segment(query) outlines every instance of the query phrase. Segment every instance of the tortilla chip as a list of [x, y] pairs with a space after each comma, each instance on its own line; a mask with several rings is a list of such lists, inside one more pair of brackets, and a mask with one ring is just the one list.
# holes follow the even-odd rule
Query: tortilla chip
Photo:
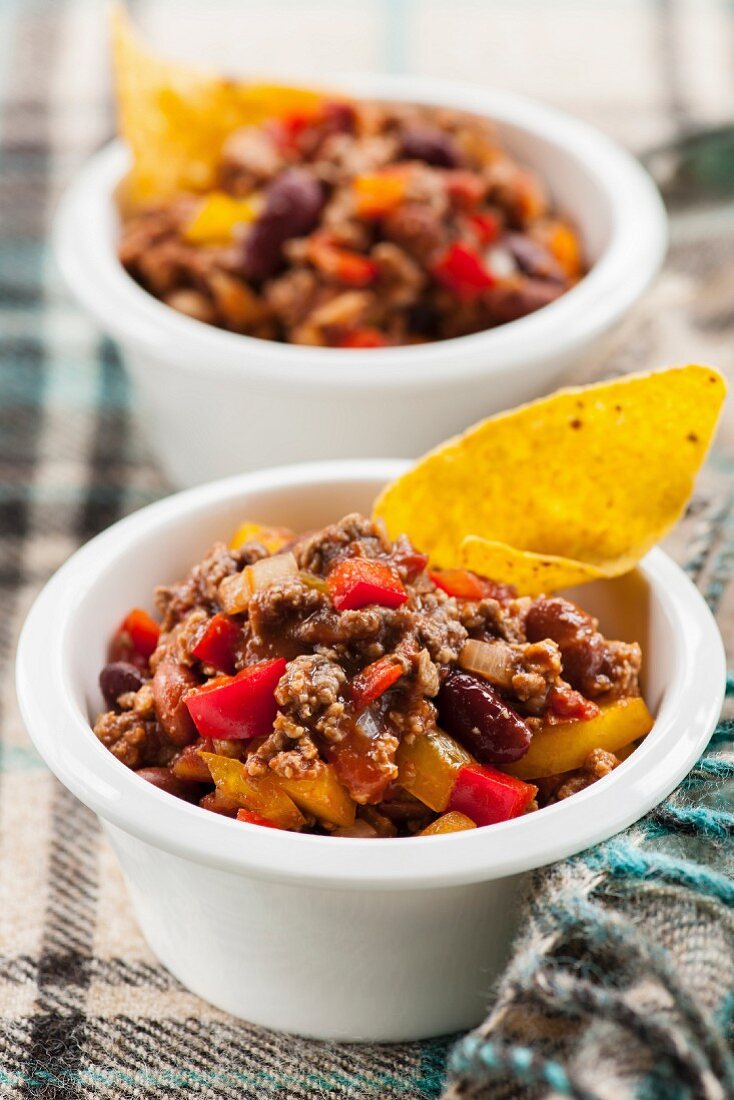
[[505, 543], [469, 536], [461, 543], [459, 560], [462, 566], [478, 574], [513, 584], [521, 594], [533, 596], [580, 584], [602, 577], [606, 574], [596, 566], [563, 557], [518, 550]]
[[679, 519], [692, 492], [694, 480], [710, 446], [727, 388], [723, 377], [710, 367], [690, 365], [557, 392], [549, 397], [487, 419], [427, 455], [383, 491], [373, 508], [393, 538], [404, 531], [438, 568], [461, 564], [527, 593], [548, 592], [600, 576], [615, 576], [630, 570]]
[[216, 166], [224, 140], [234, 130], [244, 125], [257, 124], [270, 117], [281, 117], [294, 113], [306, 115], [317, 113], [324, 100], [323, 94], [314, 91], [268, 84], [238, 83], [184, 64], [169, 62], [148, 51], [138, 38], [124, 6], [115, 6], [112, 12], [112, 41], [117, 95], [119, 132], [127, 141], [133, 153], [133, 167], [124, 189], [124, 201], [129, 205], [169, 198], [185, 191], [204, 191], [214, 186]]

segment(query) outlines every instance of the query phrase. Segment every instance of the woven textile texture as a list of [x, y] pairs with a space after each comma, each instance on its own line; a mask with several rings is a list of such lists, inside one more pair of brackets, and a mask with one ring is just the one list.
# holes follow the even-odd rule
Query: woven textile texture
[[[115, 1100], [156, 1097], [257, 1098], [514, 1098], [585, 1097], [603, 1100], [734, 1097], [732, 1014], [734, 1009], [732, 827], [734, 793], [731, 721], [724, 721], [710, 749], [686, 784], [655, 813], [624, 836], [534, 878], [515, 955], [497, 990], [487, 991], [488, 1021], [473, 1035], [390, 1047], [321, 1044], [277, 1035], [231, 1019], [189, 994], [155, 962], [135, 926], [119, 872], [91, 814], [55, 783], [32, 749], [19, 719], [13, 691], [13, 654], [20, 625], [38, 588], [83, 540], [168, 490], [155, 468], [117, 353], [63, 295], [46, 244], [55, 200], [78, 165], [111, 134], [103, 3], [90, 0], [0, 0], [0, 1096]], [[640, 153], [677, 135], [688, 126], [724, 122], [734, 99], [734, 22], [726, 0], [621, 0], [581, 4], [573, 0], [227, 0], [139, 0], [134, 11], [149, 36], [173, 52], [261, 71], [298, 73], [384, 68], [475, 80], [538, 96], [580, 113]], [[641, 308], [612, 337], [603, 356], [588, 366], [588, 378], [689, 359], [707, 360], [734, 374], [734, 210], [704, 206], [677, 220], [668, 268]], [[734, 425], [728, 420], [685, 522], [669, 543], [717, 614], [731, 657], [734, 646], [734, 514], [732, 510]]]

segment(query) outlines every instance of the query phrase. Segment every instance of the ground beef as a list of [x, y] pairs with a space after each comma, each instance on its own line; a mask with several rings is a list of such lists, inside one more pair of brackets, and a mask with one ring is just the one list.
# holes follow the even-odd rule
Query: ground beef
[[275, 695], [281, 710], [303, 724], [307, 724], [327, 740], [340, 741], [344, 734], [342, 722], [345, 712], [345, 704], [342, 697], [347, 683], [346, 673], [340, 665], [322, 655], [300, 655], [288, 664], [286, 672], [278, 685]]
[[[231, 131], [223, 141], [211, 193], [183, 195], [165, 202], [123, 210], [118, 258], [137, 283], [174, 309], [195, 320], [259, 338], [313, 346], [366, 347], [400, 345], [464, 335], [514, 320], [547, 304], [572, 287], [584, 273], [575, 229], [549, 209], [544, 187], [530, 171], [503, 152], [490, 122], [460, 111], [419, 105], [339, 101], [325, 103], [312, 117], [289, 121], [270, 119]], [[244, 216], [237, 207], [224, 223], [208, 238], [196, 218], [213, 193], [251, 202]], [[462, 275], [461, 253], [456, 261], [455, 248], [471, 253], [469, 267], [486, 270], [487, 286], [483, 291]], [[385, 188], [394, 195], [383, 209], [378, 201]]]
[[178, 584], [171, 586], [159, 586], [155, 592], [155, 603], [162, 617], [162, 631], [167, 633], [191, 610], [198, 608], [212, 614], [219, 610], [219, 587], [223, 579], [239, 571], [245, 566], [267, 556], [267, 550], [260, 543], [250, 542], [237, 550], [232, 550], [224, 543], [216, 543], [202, 561], [194, 566], [186, 578]]
[[133, 709], [118, 713], [112, 711], [101, 714], [94, 725], [94, 732], [98, 739], [126, 766], [134, 769], [170, 761], [175, 753], [173, 748], [168, 752], [162, 750], [159, 728], [155, 716], [144, 717]]
[[323, 530], [308, 536], [293, 548], [299, 567], [304, 570], [319, 576], [325, 576], [338, 560], [346, 556], [356, 556], [372, 558], [385, 558], [391, 548], [381, 528], [371, 520], [357, 513], [352, 513], [343, 518], [339, 523], [328, 526]]
[[[234, 816], [238, 805], [229, 797], [212, 791], [202, 750], [240, 760], [249, 777], [317, 778], [328, 763], [359, 808], [356, 823], [336, 830], [341, 835], [413, 835], [436, 815], [398, 786], [397, 752], [437, 729], [437, 706], [446, 694], [443, 687], [459, 665], [465, 678], [478, 680], [471, 663], [487, 644], [493, 648], [493, 671], [490, 679], [492, 711], [513, 712], [519, 729], [534, 731], [553, 723], [597, 713], [592, 698], [636, 695], [641, 653], [637, 645], [605, 639], [592, 617], [562, 597], [519, 598], [499, 586], [481, 600], [457, 599], [436, 585], [425, 558], [404, 536], [392, 542], [381, 525], [355, 513], [319, 531], [293, 537], [272, 552], [283, 554], [278, 579], [250, 594], [243, 569], [269, 555], [263, 544], [252, 540], [236, 551], [219, 542], [182, 581], [156, 591], [163, 626], [153, 655], [126, 667], [133, 690], [107, 694], [118, 710], [99, 715], [95, 735], [122, 761], [152, 783], [216, 812]], [[223, 673], [192, 655], [214, 615], [225, 614], [235, 626], [231, 644], [231, 666], [239, 672], [256, 663], [276, 658], [286, 663], [274, 692], [275, 720], [264, 735], [250, 740], [207, 740], [199, 735], [186, 704], [191, 694]], [[405, 588], [405, 599], [397, 608], [374, 604], [338, 611], [329, 595], [330, 572], [344, 558], [377, 560], [393, 567]], [[538, 806], [562, 799], [608, 773], [618, 759], [597, 749], [577, 772], [538, 781]], [[120, 666], [111, 658], [102, 682], [122, 682]], [[324, 832], [334, 828], [308, 817], [302, 828]], [[237, 600], [229, 591], [238, 584]], [[450, 715], [441, 714], [446, 729]]]
[[556, 643], [550, 640], [545, 640], [540, 642], [532, 643], [514, 644], [510, 647], [515, 666], [511, 678], [511, 689], [517, 699], [523, 702], [529, 713], [537, 713], [545, 706], [549, 688], [559, 681], [562, 666], [560, 650]]
[[615, 755], [601, 748], [591, 750], [585, 761], [583, 767], [576, 772], [568, 775], [555, 792], [552, 801], [561, 801], [586, 788], [598, 780], [609, 774], [620, 762]]

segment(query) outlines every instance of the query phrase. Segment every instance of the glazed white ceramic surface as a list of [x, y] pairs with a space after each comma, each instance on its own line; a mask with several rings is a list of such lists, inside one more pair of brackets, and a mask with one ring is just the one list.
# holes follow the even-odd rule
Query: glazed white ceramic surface
[[270, 1027], [323, 1038], [395, 1041], [445, 1033], [476, 1024], [517, 927], [518, 895], [526, 871], [581, 851], [636, 821], [675, 787], [704, 748], [720, 712], [725, 675], [723, 648], [715, 622], [695, 587], [663, 552], [655, 549], [629, 577], [587, 585], [579, 595], [610, 636], [642, 642], [645, 660], [644, 694], [656, 717], [654, 729], [638, 750], [607, 778], [569, 800], [526, 817], [484, 829], [440, 837], [373, 840], [298, 835], [249, 825], [204, 811], [157, 790], [124, 767], [95, 739], [89, 724], [103, 705], [96, 682], [111, 631], [131, 605], [148, 606], [154, 585], [181, 577], [215, 540], [225, 538], [245, 518], [307, 530], [356, 510], [368, 511], [379, 488], [402, 468], [400, 463], [356, 460], [285, 468], [243, 475], [173, 496], [123, 520], [78, 551], [44, 588], [27, 619], [17, 657], [17, 689], [24, 720], [38, 751], [60, 780], [100, 817], [124, 871], [140, 926], [154, 953], [188, 988], [233, 1014]]
[[572, 291], [537, 313], [491, 331], [420, 346], [387, 349], [347, 350], [291, 346], [229, 333], [185, 317], [148, 295], [123, 271], [115, 255], [118, 221], [112, 193], [128, 165], [126, 149], [116, 142], [93, 157], [60, 204], [55, 229], [55, 253], [66, 283], [104, 331], [118, 340], [149, 422], [152, 443], [169, 477], [177, 484], [190, 485], [249, 469], [297, 460], [355, 456], [415, 456], [481, 417], [544, 394], [575, 373], [610, 328], [635, 304], [660, 266], [667, 242], [664, 208], [650, 178], [630, 155], [586, 124], [529, 100], [472, 86], [420, 78], [364, 76], [341, 84], [354, 94], [447, 105], [474, 111], [496, 119], [500, 138], [517, 157], [540, 171], [560, 209], [577, 223], [592, 270]]

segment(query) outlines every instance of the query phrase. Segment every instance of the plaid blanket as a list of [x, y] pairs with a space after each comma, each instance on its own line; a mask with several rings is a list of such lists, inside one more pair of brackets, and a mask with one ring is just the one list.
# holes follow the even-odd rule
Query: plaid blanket
[[[111, 132], [103, 6], [84, 0], [5, 0], [0, 6], [0, 890], [0, 1095], [4, 1097], [332, 1097], [535, 1097], [734, 1097], [731, 1055], [734, 976], [731, 872], [732, 796], [731, 723], [723, 722], [714, 745], [683, 788], [635, 830], [587, 855], [535, 876], [513, 962], [491, 1000], [488, 1022], [473, 1036], [387, 1047], [322, 1044], [277, 1035], [232, 1019], [190, 995], [151, 957], [133, 921], [120, 875], [93, 817], [52, 780], [25, 737], [14, 700], [12, 657], [20, 625], [37, 589], [77, 546], [104, 526], [167, 491], [147, 449], [116, 352], [65, 299], [44, 245], [56, 196], [78, 165]], [[498, 0], [489, 7], [467, 0], [320, 0], [242, 1], [146, 0], [135, 9], [149, 35], [172, 51], [248, 69], [305, 74], [302, 43], [307, 40], [310, 72], [384, 68], [474, 79], [541, 96], [584, 115], [638, 151], [668, 140], [692, 124], [722, 122], [734, 97], [731, 15], [727, 1], [638, 0], [580, 5], [572, 0]], [[622, 326], [588, 376], [696, 358], [732, 370], [734, 223], [725, 209], [703, 207], [679, 218], [667, 272], [643, 307]], [[731, 466], [734, 430], [729, 418], [689, 516], [670, 544], [714, 607], [729, 647], [734, 643], [734, 523]]]

